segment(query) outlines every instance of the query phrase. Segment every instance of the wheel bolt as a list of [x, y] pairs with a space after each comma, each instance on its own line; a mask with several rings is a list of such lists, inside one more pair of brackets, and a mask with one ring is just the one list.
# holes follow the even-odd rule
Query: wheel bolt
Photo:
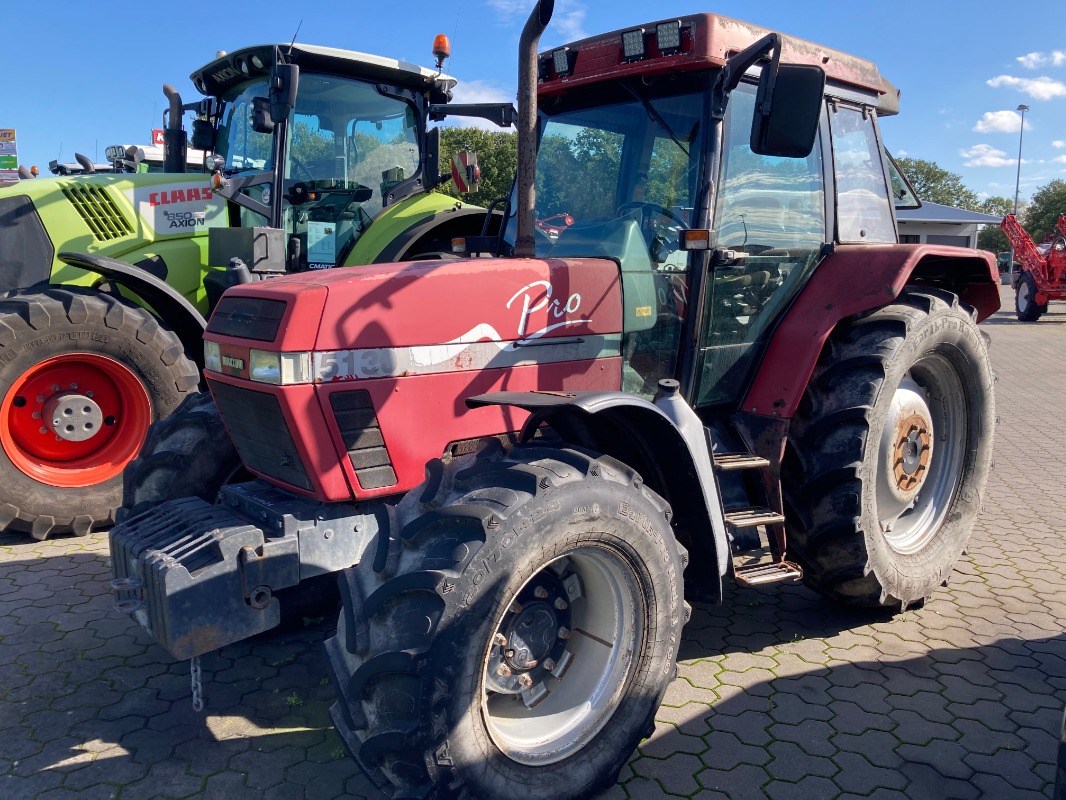
[[505, 647], [507, 644], [507, 640], [505, 636], [501, 633], [497, 633], [494, 638], [494, 643], [501, 647]]
[[86, 392], [86, 396], [91, 399], [94, 395], [93, 390], [92, 392], [91, 390]]
[[505, 652], [505, 656], [510, 659], [513, 659], [515, 655], [515, 650], [513, 649], [507, 649]]
[[36, 411], [31, 414], [32, 419], [40, 419], [41, 417], [41, 413]]
[[522, 674], [518, 679], [519, 684], [523, 687], [527, 688], [531, 687], [533, 682], [531, 677], [527, 674]]
[[42, 434], [47, 434], [48, 432], [48, 428], [43, 426], [39, 428], [39, 433]]
[[548, 595], [548, 591], [543, 587], [539, 586], [534, 589], [534, 595], [539, 599], [545, 599]]
[[554, 670], [556, 666], [556, 662], [551, 659], [546, 659], [543, 665], [544, 669], [550, 672]]
[[78, 388], [78, 384], [74, 383], [73, 382], [70, 386], [70, 389], [76, 391]]
[[516, 614], [521, 613], [523, 609], [522, 605], [515, 600], [510, 607], [509, 611]]
[[42, 403], [44, 402], [46, 398], [42, 395], [38, 395], [36, 399], [37, 403]]
[[510, 676], [512, 673], [511, 669], [505, 664], [500, 664], [497, 668], [497, 673], [499, 676], [506, 677]]
[[557, 610], [564, 610], [568, 608], [568, 603], [561, 598], [556, 598], [554, 605]]
[[58, 384], [53, 384], [51, 388], [52, 392], [58, 392], [60, 388]]
[[567, 640], [570, 636], [570, 630], [565, 627], [560, 627], [558, 630], [558, 638], [563, 640]]

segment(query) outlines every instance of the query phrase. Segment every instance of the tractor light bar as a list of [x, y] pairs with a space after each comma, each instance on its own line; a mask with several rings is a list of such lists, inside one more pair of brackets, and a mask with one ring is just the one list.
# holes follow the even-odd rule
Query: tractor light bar
[[622, 32], [622, 37], [623, 59], [626, 61], [632, 61], [639, 60], [645, 57], [646, 51], [644, 35], [645, 31], [644, 27]]
[[222, 367], [220, 347], [217, 342], [209, 341], [204, 341], [204, 368], [211, 371], [222, 372]]
[[680, 20], [673, 20], [656, 24], [656, 45], [661, 54], [666, 55], [670, 55], [679, 52], [681, 48], [681, 24]]
[[569, 47], [562, 47], [552, 51], [552, 56], [555, 73], [559, 77], [565, 77], [571, 73], [573, 67], [572, 62], [572, 54]]
[[701, 251], [711, 249], [711, 234], [709, 230], [705, 229], [688, 229], [682, 231], [679, 240], [680, 249], [683, 251]]
[[297, 352], [289, 353], [251, 349], [249, 353], [248, 375], [251, 380], [275, 385], [284, 385], [312, 383], [311, 354], [307, 352]]

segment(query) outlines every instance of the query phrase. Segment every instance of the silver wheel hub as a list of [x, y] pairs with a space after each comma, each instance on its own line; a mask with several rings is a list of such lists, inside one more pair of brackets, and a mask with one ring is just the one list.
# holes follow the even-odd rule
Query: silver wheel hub
[[54, 394], [45, 404], [41, 418], [50, 426], [57, 437], [66, 441], [79, 442], [85, 441], [98, 434], [105, 424], [101, 409], [94, 400], [85, 395], [74, 392]]
[[495, 626], [486, 652], [481, 710], [486, 729], [500, 751], [513, 760], [526, 765], [543, 765], [561, 761], [581, 749], [605, 726], [616, 709], [638, 657], [644, 633], [643, 600], [631, 566], [615, 551], [599, 547], [582, 547], [544, 566], [513, 595]]

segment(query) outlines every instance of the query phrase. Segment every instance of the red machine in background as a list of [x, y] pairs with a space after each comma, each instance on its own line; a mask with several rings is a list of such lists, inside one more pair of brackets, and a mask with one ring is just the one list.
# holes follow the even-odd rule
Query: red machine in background
[[1012, 282], [1016, 292], [1016, 312], [1020, 321], [1036, 321], [1047, 309], [1048, 301], [1066, 299], [1066, 215], [1060, 215], [1056, 225], [1058, 233], [1050, 243], [1036, 245], [1012, 213], [1007, 214], [1001, 224], [1001, 228], [1007, 236], [1015, 252], [1015, 260], [1021, 263], [1023, 269]]

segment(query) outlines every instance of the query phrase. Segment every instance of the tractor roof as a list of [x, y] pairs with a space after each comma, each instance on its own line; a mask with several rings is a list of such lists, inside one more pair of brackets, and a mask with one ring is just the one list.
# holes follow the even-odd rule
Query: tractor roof
[[[696, 14], [642, 25], [583, 39], [568, 45], [570, 53], [569, 74], [561, 78], [554, 67], [553, 50], [542, 54], [542, 80], [538, 91], [542, 96], [564, 92], [570, 87], [620, 78], [629, 75], [665, 74], [721, 67], [730, 55], [740, 51], [772, 31], [766, 28], [715, 14]], [[817, 65], [825, 71], [829, 80], [877, 94], [880, 114], [885, 115], [898, 112], [897, 92], [894, 86], [882, 78], [874, 62], [780, 33], [782, 40], [782, 62]], [[680, 22], [679, 46], [664, 53], [658, 49], [657, 27]], [[626, 59], [623, 49], [623, 35], [643, 29], [644, 56]]]
[[206, 95], [213, 96], [220, 94], [231, 86], [245, 81], [252, 77], [267, 75], [273, 65], [275, 48], [279, 49], [291, 63], [299, 65], [302, 71], [323, 73], [360, 78], [396, 84], [421, 92], [439, 83], [450, 89], [457, 82], [454, 78], [417, 65], [367, 53], [298, 43], [281, 43], [250, 46], [222, 55], [189, 76], [197, 90]]

